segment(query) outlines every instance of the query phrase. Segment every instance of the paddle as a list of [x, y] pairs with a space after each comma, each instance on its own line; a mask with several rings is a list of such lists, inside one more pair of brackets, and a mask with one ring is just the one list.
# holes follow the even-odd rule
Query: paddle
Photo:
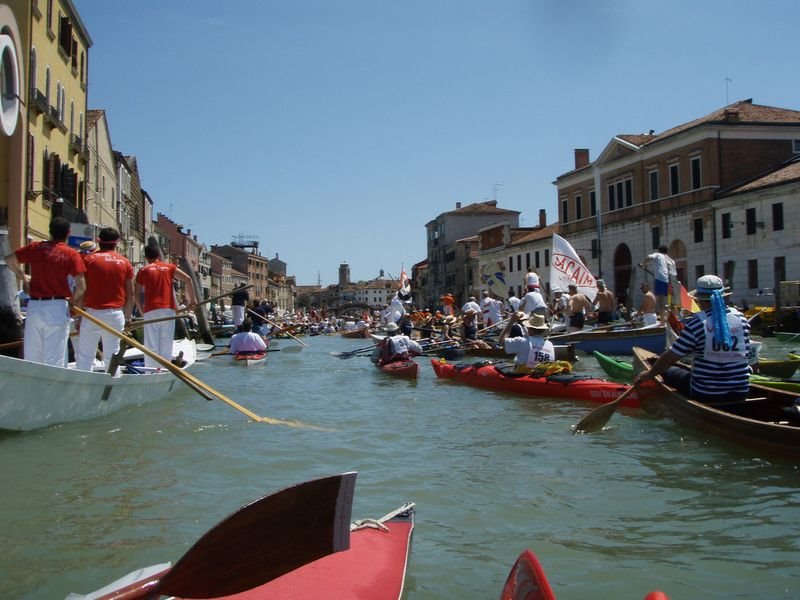
[[250, 590], [327, 555], [349, 549], [352, 504], [356, 473], [351, 472], [306, 482], [282, 490], [248, 504], [224, 519], [204, 534], [171, 568], [102, 596], [98, 600], [131, 600], [171, 596], [186, 598], [211, 598], [232, 595]]
[[[308, 348], [308, 345], [303, 342], [297, 338], [288, 331], [283, 332], [285, 333], [304, 347]], [[280, 329], [280, 326], [272, 321], [268, 319], [265, 319], [267, 323], [268, 323], [274, 327], [276, 327]]]
[[146, 320], [131, 321], [125, 329], [127, 331], [129, 331], [146, 326], [146, 325], [189, 317], [189, 313], [177, 313], [172, 316], [162, 317], [154, 319]]
[[602, 405], [595, 409], [579, 421], [574, 427], [573, 434], [582, 433], [592, 433], [601, 430], [610, 419], [622, 401], [628, 397], [636, 388], [636, 385], [633, 385], [614, 400], [608, 403]]
[[15, 341], [9, 342], [1, 344], [0, 345], [0, 350], [15, 348], [20, 346], [23, 344], [23, 340], [17, 340]]
[[348, 359], [353, 357], [359, 354], [367, 352], [372, 350], [378, 347], [378, 344], [377, 344], [352, 351], [346, 352], [330, 352], [331, 355], [341, 359]]
[[208, 399], [205, 392], [235, 408], [247, 416], [253, 421], [297, 427], [305, 427], [315, 429], [322, 429], [295, 421], [288, 421], [259, 416], [204, 383], [186, 371], [178, 367], [134, 339], [114, 329], [77, 306], [72, 306], [74, 311], [98, 326], [138, 349], [171, 372], [189, 387], [196, 391], [202, 390], [201, 395]]
[[501, 325], [506, 323], [511, 318], [509, 317], [491, 325], [484, 328], [480, 329], [476, 332], [476, 335], [497, 327]]

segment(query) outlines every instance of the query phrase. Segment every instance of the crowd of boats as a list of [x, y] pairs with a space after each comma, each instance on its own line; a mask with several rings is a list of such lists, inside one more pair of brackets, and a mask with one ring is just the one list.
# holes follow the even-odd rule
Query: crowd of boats
[[[800, 365], [800, 355], [792, 353], [780, 360], [761, 358], [758, 351], [752, 353], [751, 393], [746, 400], [711, 406], [688, 399], [659, 381], [632, 388], [633, 375], [667, 347], [674, 332], [669, 324], [641, 328], [627, 321], [550, 334], [558, 359], [523, 373], [514, 368], [497, 339], [501, 322], [482, 328], [475, 339], [465, 339], [450, 323], [410, 313], [409, 332], [418, 350], [399, 361], [381, 362], [381, 350], [398, 326], [362, 319], [311, 319], [305, 315], [273, 315], [259, 332], [265, 340], [265, 351], [239, 356], [230, 353], [225, 341], [237, 328], [228, 324], [217, 331], [214, 345], [184, 338], [174, 342], [173, 358], [157, 370], [144, 368], [141, 360], [150, 351], [129, 335], [112, 373], [107, 364], [92, 372], [48, 366], [0, 355], [0, 429], [23, 431], [59, 423], [101, 417], [123, 407], [168, 398], [181, 383], [210, 400], [222, 400], [252, 420], [299, 427], [306, 424], [260, 417], [189, 373], [195, 363], [217, 356], [235, 366], [265, 365], [270, 352], [301, 352], [318, 335], [369, 340], [368, 346], [331, 352], [336, 360], [370, 357], [383, 376], [417, 378], [421, 367], [429, 363], [436, 377], [475, 387], [550, 400], [573, 400], [597, 403], [605, 412], [592, 412], [574, 428], [587, 433], [601, 430], [618, 406], [670, 417], [683, 424], [769, 454], [796, 457], [800, 454], [800, 380], [791, 379]], [[365, 598], [399, 598], [402, 593], [414, 527], [414, 504], [406, 504], [378, 519], [357, 521], [345, 532], [341, 524], [349, 522], [355, 474], [343, 474], [294, 486], [250, 503], [211, 529], [174, 566], [158, 565], [140, 570], [88, 595], [72, 595], [73, 599], [142, 598], [162, 594], [184, 597], [231, 595], [243, 599], [270, 597], [353, 597], [354, 588], [366, 589]], [[536, 556], [530, 550], [523, 552], [510, 571], [501, 598], [555, 598]], [[607, 377], [581, 373], [580, 362], [593, 356]], [[305, 499], [286, 514], [286, 496]], [[648, 599], [666, 598], [659, 592], [653, 592]], [[764, 341], [754, 340], [753, 348], [760, 349]]]

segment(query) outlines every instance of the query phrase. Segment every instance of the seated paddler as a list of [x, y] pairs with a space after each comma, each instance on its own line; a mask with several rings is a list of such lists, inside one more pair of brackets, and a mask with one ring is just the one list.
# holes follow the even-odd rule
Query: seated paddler
[[423, 349], [419, 343], [413, 340], [408, 336], [401, 333], [399, 327], [396, 323], [389, 323], [384, 328], [387, 335], [379, 344], [380, 348], [379, 364], [383, 365], [389, 363], [403, 360], [407, 360], [411, 357], [422, 353]]
[[[515, 354], [514, 363], [516, 372], [532, 372], [539, 363], [551, 363], [555, 361], [555, 349], [553, 344], [543, 336], [547, 335], [550, 329], [543, 315], [536, 313], [531, 314], [530, 318], [526, 318], [524, 312], [516, 312], [510, 318], [500, 335], [499, 341], [507, 354]], [[524, 325], [527, 331], [524, 335], [510, 336], [517, 323]]]
[[[686, 397], [711, 404], [744, 400], [748, 395], [750, 370], [747, 361], [750, 345], [748, 320], [740, 313], [728, 307], [723, 299], [731, 294], [720, 278], [714, 275], [704, 275], [697, 280], [696, 289], [689, 293], [701, 310], [690, 318], [677, 339], [648, 370], [641, 373], [634, 379], [637, 385], [661, 375], [665, 383], [675, 388]], [[690, 355], [694, 357], [691, 370], [673, 366], [679, 359]]]
[[259, 354], [265, 350], [267, 346], [262, 336], [252, 332], [252, 320], [248, 317], [243, 320], [241, 326], [241, 331], [232, 336], [230, 342], [230, 354]]

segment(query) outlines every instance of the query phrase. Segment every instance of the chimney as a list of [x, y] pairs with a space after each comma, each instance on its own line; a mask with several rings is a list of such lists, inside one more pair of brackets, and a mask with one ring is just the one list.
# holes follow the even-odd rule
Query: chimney
[[724, 110], [724, 120], [727, 122], [738, 122], [740, 119], [740, 114], [738, 109], [734, 108], [728, 108]]
[[590, 160], [589, 155], [589, 149], [575, 149], [574, 154], [575, 170], [580, 169], [589, 165]]
[[546, 215], [546, 210], [544, 209], [540, 209], [539, 212], [539, 227], [542, 228], [546, 227], [547, 216]]
[[456, 202], [456, 209], [460, 209], [462, 205], [461, 206], [461, 202]]

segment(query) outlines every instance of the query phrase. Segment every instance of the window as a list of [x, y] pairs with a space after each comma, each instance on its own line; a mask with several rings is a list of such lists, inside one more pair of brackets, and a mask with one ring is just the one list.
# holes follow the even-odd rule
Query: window
[[776, 282], [785, 281], [786, 279], [786, 264], [785, 257], [775, 257], [773, 265], [774, 274]]
[[562, 199], [562, 223], [568, 223], [569, 221], [568, 201], [566, 198]]
[[608, 186], [609, 211], [612, 211], [616, 209], [615, 194], [615, 186], [612, 184]]
[[70, 106], [70, 115], [69, 130], [71, 134], [75, 134], [74, 125], [74, 111], [75, 113], [74, 105], [74, 101], [71, 101]]
[[35, 47], [31, 49], [31, 52], [29, 74], [30, 89], [32, 93], [35, 93], [37, 86], [37, 52]]
[[591, 242], [591, 256], [593, 259], [598, 257], [599, 251], [598, 240], [596, 239], [592, 239]]
[[773, 231], [781, 231], [784, 229], [783, 208], [783, 203], [776, 203], [772, 205], [772, 221]]
[[632, 206], [633, 202], [632, 183], [632, 178], [629, 178], [624, 181], [625, 195], [625, 206], [628, 207]]
[[657, 168], [649, 172], [649, 196], [650, 200], [657, 200], [659, 196], [659, 174]]
[[746, 227], [746, 235], [754, 235], [756, 232], [756, 208], [748, 208], [746, 211], [746, 219], [745, 223]]
[[48, 30], [52, 31], [52, 26], [53, 4], [53, 0], [47, 0], [47, 9], [46, 22]]
[[50, 78], [51, 80], [50, 67], [47, 65], [45, 75], [45, 90], [44, 90], [46, 102], [49, 108], [51, 104], [50, 99], [51, 101], [50, 90]]
[[529, 252], [527, 253], [526, 254], [526, 269], [530, 269], [531, 263], [531, 257]]
[[596, 198], [596, 194], [594, 190], [593, 190], [591, 191], [590, 192], [590, 215], [592, 216], [596, 216], [597, 212]]
[[582, 219], [582, 195], [575, 195], [575, 220], [577, 221]]
[[509, 256], [508, 259], [508, 267], [509, 273], [513, 272], [513, 257]]
[[722, 225], [722, 239], [730, 239], [733, 226], [730, 213], [724, 213], [721, 215]]
[[535, 267], [536, 269], [540, 268], [540, 256], [539, 251], [535, 251]]
[[793, 153], [797, 154], [800, 153], [800, 139], [794, 139], [793, 142]]
[[704, 275], [705, 273], [704, 265], [696, 265], [695, 268], [695, 279], [698, 279]]
[[656, 226], [651, 229], [651, 243], [653, 249], [657, 249], [660, 245], [660, 227]]
[[550, 251], [549, 249], [545, 249], [544, 254], [544, 267], [548, 267], [550, 263]]
[[733, 275], [735, 268], [735, 261], [730, 260], [723, 263], [723, 282], [725, 286], [732, 287], [732, 283]]
[[670, 195], [677, 195], [680, 191], [679, 169], [679, 165], [676, 163], [669, 166], [670, 182]]
[[691, 177], [692, 189], [695, 190], [702, 188], [701, 167], [701, 161], [700, 157], [693, 157], [691, 160]]
[[694, 243], [699, 243], [703, 241], [703, 218], [698, 218], [693, 220], [694, 238]]
[[521, 263], [521, 258], [522, 258], [521, 254], [519, 255], [517, 255], [517, 271], [521, 271], [522, 268]]
[[758, 259], [752, 259], [748, 261], [748, 287], [752, 289], [756, 289], [759, 287], [758, 278]]

